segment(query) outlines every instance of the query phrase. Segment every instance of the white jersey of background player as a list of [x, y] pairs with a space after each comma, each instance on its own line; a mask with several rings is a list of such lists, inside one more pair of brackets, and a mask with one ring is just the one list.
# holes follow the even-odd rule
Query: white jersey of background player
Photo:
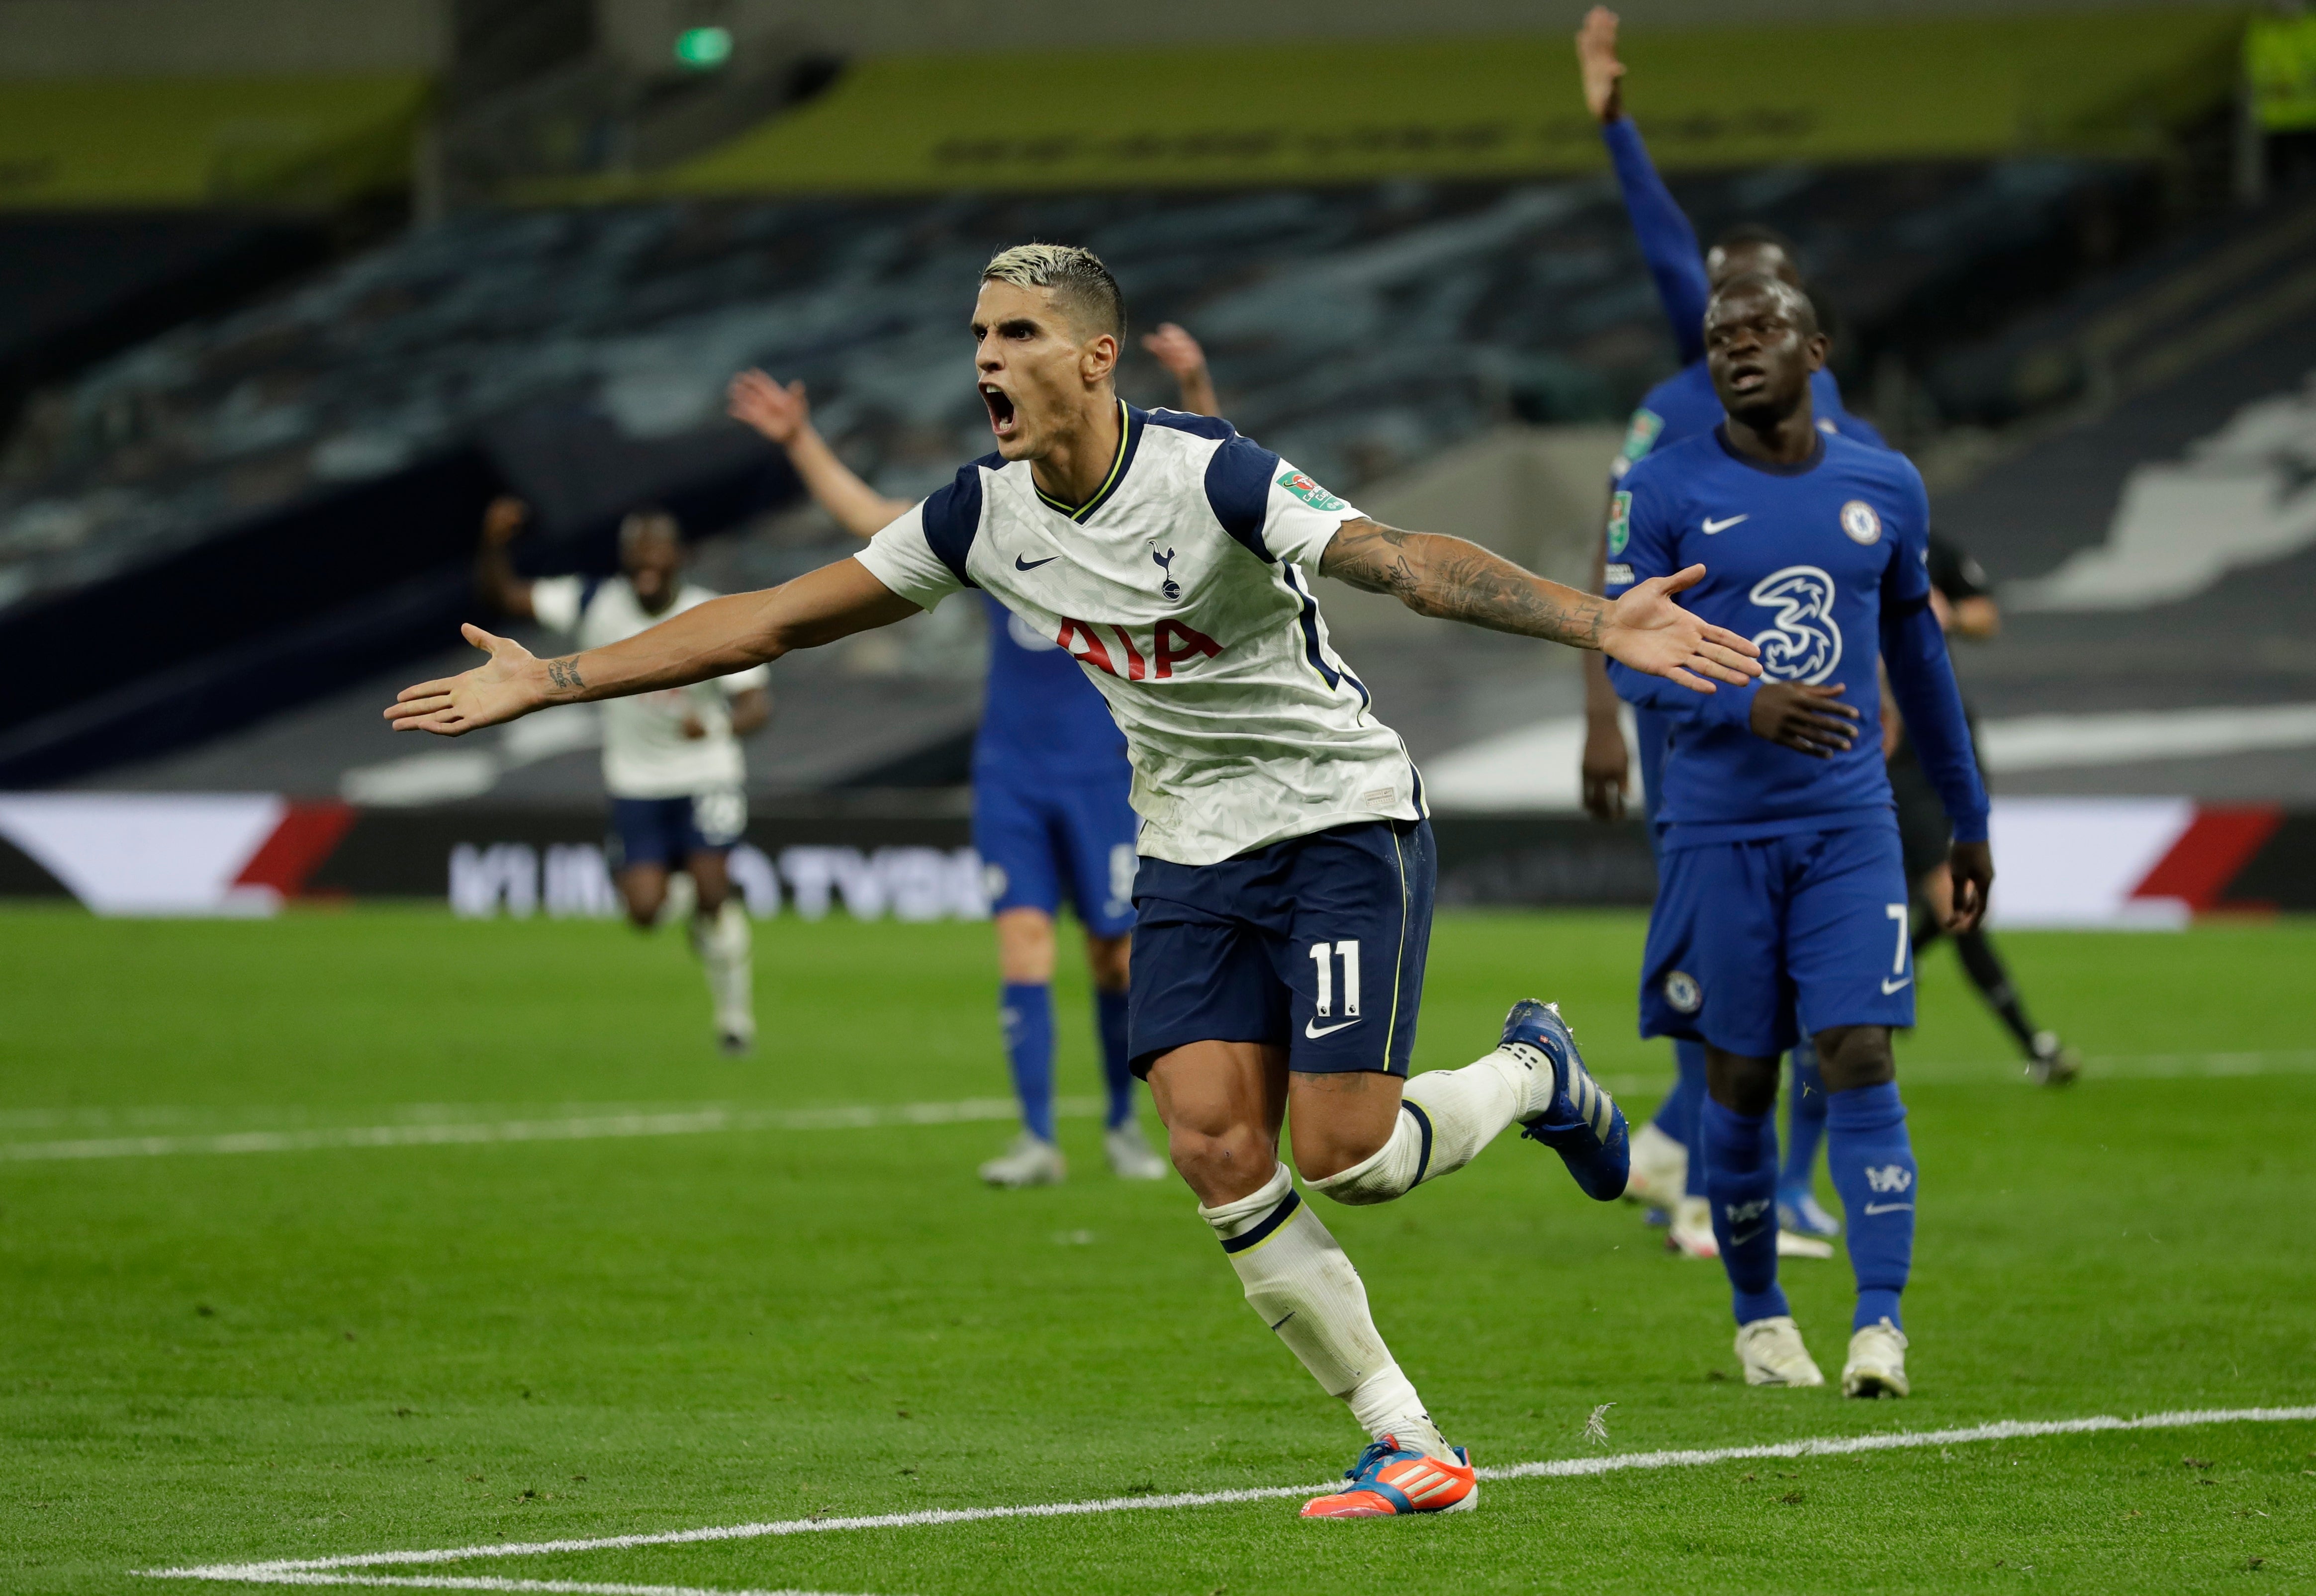
[[[646, 929], [673, 909], [679, 917], [695, 903], [690, 935], [707, 972], [721, 1046], [734, 1055], [749, 1051], [756, 1031], [752, 998], [752, 932], [744, 907], [732, 892], [725, 861], [745, 828], [744, 762], [737, 737], [763, 724], [769, 714], [768, 671], [761, 668], [608, 702], [602, 707], [603, 776], [611, 803], [610, 864], [629, 918]], [[521, 501], [503, 497], [487, 510], [477, 580], [485, 597], [507, 613], [533, 618], [592, 649], [619, 643], [717, 598], [713, 591], [681, 580], [681, 541], [673, 518], [659, 510], [633, 513], [620, 526], [621, 574], [606, 579], [569, 575], [524, 581], [515, 574], [505, 551], [527, 519]], [[689, 893], [671, 894], [671, 883], [689, 882]]]
[[[1385, 1201], [1460, 1166], [1515, 1121], [1558, 1152], [1590, 1194], [1609, 1201], [1624, 1185], [1621, 1117], [1584, 1072], [1558, 1015], [1532, 1001], [1515, 1006], [1501, 1045], [1468, 1068], [1405, 1079], [1430, 895], [1429, 846], [1413, 767], [1327, 643], [1303, 574], [1309, 570], [1397, 596], [1418, 611], [1590, 648], [1705, 692], [1758, 675], [1753, 644], [1683, 613], [1669, 596], [1703, 577], [1702, 565], [1638, 586], [1614, 603], [1545, 581], [1466, 541], [1379, 527], [1275, 458], [1202, 419], [1132, 412], [1113, 392], [1125, 315], [1116, 281], [1089, 251], [1041, 244], [1003, 252], [985, 268], [972, 322], [978, 383], [999, 448], [862, 552], [766, 592], [712, 601], [611, 648], [548, 661], [470, 625], [465, 634], [493, 657], [475, 671], [406, 688], [387, 715], [398, 727], [456, 735], [553, 704], [615, 696], [703, 679], [913, 616], [945, 592], [975, 582], [1079, 657], [1127, 732], [1144, 828], [1132, 981], [1134, 1052], [1169, 1131], [1169, 1151], [1262, 1319], [1376, 1439], [1352, 1470], [1351, 1486], [1305, 1504], [1311, 1517], [1452, 1511], [1477, 1503], [1469, 1458], [1446, 1442], [1376, 1331], [1359, 1276], [1278, 1159], [1283, 1123], [1306, 1182], [1345, 1203]], [[1315, 932], [1337, 897], [1401, 934], [1398, 946], [1367, 930], [1369, 1009], [1354, 1012], [1352, 962], [1274, 924], [1308, 910]]]

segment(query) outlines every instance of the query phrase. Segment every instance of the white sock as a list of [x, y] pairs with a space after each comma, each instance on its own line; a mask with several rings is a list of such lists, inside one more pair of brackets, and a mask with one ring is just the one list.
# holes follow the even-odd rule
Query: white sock
[[701, 958], [715, 1008], [717, 1024], [720, 1032], [753, 1039], [755, 1028], [753, 1006], [753, 928], [744, 907], [735, 897], [727, 898], [713, 918], [695, 922], [694, 941]]
[[1519, 1116], [1528, 1099], [1532, 1069], [1519, 1055], [1501, 1049], [1461, 1069], [1425, 1072], [1406, 1084], [1401, 1113], [1385, 1145], [1367, 1160], [1336, 1175], [1310, 1183], [1316, 1189], [1346, 1204], [1365, 1205], [1392, 1201], [1421, 1183], [1460, 1169]]
[[1448, 1455], [1416, 1393], [1391, 1356], [1372, 1320], [1362, 1281], [1348, 1257], [1313, 1210], [1295, 1193], [1289, 1170], [1281, 1163], [1270, 1182], [1249, 1198], [1198, 1211], [1222, 1241], [1251, 1307], [1301, 1361], [1325, 1390], [1348, 1403], [1373, 1438], [1394, 1434], [1407, 1449]]

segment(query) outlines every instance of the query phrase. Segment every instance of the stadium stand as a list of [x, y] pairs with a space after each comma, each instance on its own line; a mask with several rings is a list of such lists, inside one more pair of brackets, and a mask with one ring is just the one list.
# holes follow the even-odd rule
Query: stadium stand
[[[1325, 478], [1354, 490], [1499, 424], [1613, 419], [1668, 365], [1670, 350], [1618, 206], [1599, 179], [1506, 185], [1395, 181], [1351, 191], [623, 206], [455, 216], [252, 308], [180, 329], [102, 363], [42, 402], [40, 427], [20, 430], [0, 492], [0, 660], [39, 657], [100, 615], [137, 638], [95, 678], [13, 700], [0, 726], [0, 783], [52, 782], [167, 751], [241, 724], [208, 708], [229, 695], [244, 721], [293, 706], [434, 647], [462, 597], [464, 553], [482, 497], [505, 484], [533, 499], [548, 536], [530, 554], [566, 565], [606, 560], [610, 520], [641, 499], [669, 498], [702, 533], [779, 504], [792, 490], [785, 471], [718, 414], [722, 382], [756, 361], [810, 382], [824, 427], [888, 492], [920, 492], [979, 450], [980, 409], [955, 372], [960, 287], [999, 243], [1026, 235], [1081, 237], [1113, 261], [1143, 322], [1181, 319], [1206, 339], [1233, 419]], [[1706, 230], [1741, 215], [1783, 222], [1801, 235], [1835, 302], [1857, 301], [1857, 349], [1907, 296], [2132, 193], [2135, 171], [2117, 162], [2048, 160], [1915, 164], [1875, 173], [1802, 169], [1682, 180], [1682, 199]], [[1128, 385], [1145, 402], [1165, 396], [1158, 372], [1141, 368]]]

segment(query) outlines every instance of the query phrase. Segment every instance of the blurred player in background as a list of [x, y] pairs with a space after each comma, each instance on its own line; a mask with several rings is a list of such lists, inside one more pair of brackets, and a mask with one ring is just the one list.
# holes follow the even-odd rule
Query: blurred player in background
[[[1136, 829], [1125, 742], [1100, 696], [1069, 654], [984, 594], [991, 661], [973, 762], [975, 843], [988, 877], [1002, 974], [1000, 1019], [1024, 1127], [1011, 1149], [980, 1166], [981, 1178], [998, 1186], [1024, 1186], [1060, 1182], [1067, 1172], [1055, 1125], [1055, 1024], [1051, 986], [1056, 954], [1055, 917], [1066, 897], [1083, 927], [1108, 1099], [1104, 1152], [1115, 1175], [1130, 1179], [1162, 1179], [1168, 1170], [1136, 1123], [1136, 1086], [1126, 1048]], [[911, 508], [908, 501], [886, 498], [851, 470], [812, 425], [806, 387], [750, 371], [732, 384], [731, 414], [782, 448], [815, 501], [849, 533], [869, 538]], [[1184, 329], [1169, 322], [1144, 339], [1144, 345], [1178, 380], [1186, 411], [1214, 414], [1215, 393], [1201, 347]]]
[[1623, 1113], [1590, 1075], [1557, 1008], [1528, 998], [1513, 1005], [1494, 1047], [1467, 1067], [1409, 1076], [1436, 886], [1436, 860], [1419, 772], [1330, 641], [1308, 580], [1320, 574], [1394, 597], [1418, 613], [1608, 653], [1702, 696], [1757, 676], [1756, 644], [1685, 613], [1672, 597], [1706, 576], [1702, 565], [1635, 585], [1613, 603], [1534, 575], [1469, 541], [1380, 526], [1220, 420], [1127, 405], [1114, 389], [1126, 314], [1116, 279], [1089, 250], [1035, 243], [1002, 252], [984, 267], [971, 323], [975, 380], [997, 448], [876, 535], [864, 551], [763, 592], [719, 600], [619, 644], [550, 661], [468, 625], [486, 665], [404, 689], [387, 714], [396, 727], [455, 736], [547, 706], [676, 686], [904, 620], [966, 589], [983, 589], [1069, 649], [1127, 737], [1140, 829], [1129, 1050], [1169, 1131], [1169, 1151], [1254, 1312], [1371, 1437], [1341, 1488], [1305, 1503], [1304, 1517], [1360, 1518], [1475, 1508], [1479, 1481], [1465, 1450], [1449, 1445], [1379, 1334], [1358, 1272], [1295, 1184], [1286, 1151], [1314, 1190], [1349, 1205], [1390, 1202], [1463, 1166], [1512, 1125], [1554, 1152], [1588, 1197], [1614, 1201], [1626, 1183]]
[[1761, 647], [1762, 680], [1699, 698], [1612, 663], [1619, 694], [1670, 717], [1659, 808], [1661, 886], [1651, 920], [1640, 994], [1643, 1031], [1704, 1043], [1709, 1091], [1701, 1113], [1704, 1187], [1739, 1326], [1735, 1346], [1750, 1385], [1822, 1384], [1778, 1284], [1775, 1106], [1781, 1054], [1804, 1033], [1814, 1038], [1828, 1097], [1828, 1163], [1843, 1202], [1857, 1296], [1842, 1389], [1852, 1396], [1908, 1394], [1901, 1299], [1911, 1269], [1918, 1175], [1894, 1077], [1892, 1033], [1915, 1017], [1908, 882], [1879, 737], [1877, 650], [1949, 823], [1950, 931], [1974, 928], [1992, 878], [1987, 806], [1926, 571], [1929, 508], [1920, 475], [1902, 456], [1817, 430], [1809, 381], [1827, 352], [1807, 296], [1777, 276], [1730, 279], [1714, 293], [1705, 324], [1710, 374], [1726, 411], [1722, 426], [1636, 461], [1611, 503], [1608, 593], [1712, 559], [1692, 609]]
[[[1682, 368], [1648, 392], [1631, 420], [1623, 450], [1611, 466], [1611, 490], [1638, 459], [1721, 424], [1724, 412], [1704, 359], [1703, 322], [1708, 295], [1720, 284], [1740, 275], [1765, 273], [1806, 291], [1792, 244], [1773, 228], [1747, 223], [1726, 230], [1701, 254], [1696, 232], [1656, 172], [1635, 125], [1622, 111], [1621, 86], [1626, 69], [1617, 55], [1617, 15], [1595, 5], [1575, 39], [1587, 108], [1599, 124], [1634, 229], [1676, 342]], [[1704, 1198], [1685, 1177], [1697, 1158], [1698, 1112], [1705, 1092], [1705, 1054], [1694, 1042], [1676, 1040], [1677, 1080], [1673, 1090], [1633, 1141], [1633, 1198], [1670, 1210], [1670, 1245], [1692, 1257], [1711, 1258], [1716, 1251]], [[1830, 1256], [1830, 1248], [1810, 1244], [1840, 1229], [1812, 1193], [1813, 1175], [1827, 1100], [1813, 1045], [1805, 1035], [1795, 1045], [1779, 1226], [1787, 1255]], [[1586, 658], [1587, 730], [1581, 772], [1585, 807], [1602, 820], [1623, 818], [1629, 762], [1615, 695], [1598, 655]], [[1654, 819], [1670, 724], [1652, 709], [1636, 705], [1634, 710], [1643, 808]], [[1832, 373], [1821, 368], [1809, 379], [1817, 430], [1883, 447], [1876, 430], [1845, 410]], [[1608, 556], [1594, 570], [1598, 589]]]
[[[1896, 707], [1885, 690], [1882, 734], [1914, 904], [1913, 937], [1916, 956], [1942, 935], [1950, 911], [1950, 877], [1944, 866], [1951, 833], [1937, 794]], [[2063, 1086], [2080, 1074], [2080, 1055], [2051, 1030], [2036, 1029], [1989, 935], [1982, 925], [1952, 934], [1957, 954], [1969, 979], [2023, 1051], [2028, 1076], [2039, 1085]], [[1984, 641], [2000, 631], [2000, 614], [1983, 568], [1955, 542], [1934, 533], [1929, 538], [1928, 569], [1931, 584], [1931, 605], [1946, 636]]]
[[[715, 680], [609, 703], [603, 706], [603, 773], [613, 811], [608, 850], [615, 882], [632, 924], [649, 930], [664, 918], [681, 918], [690, 898], [690, 937], [706, 970], [720, 1046], [730, 1056], [749, 1052], [757, 1033], [752, 997], [752, 929], [744, 906], [732, 892], [726, 859], [745, 829], [744, 762], [738, 739], [766, 724], [770, 712], [768, 671], [759, 666]], [[619, 526], [620, 576], [602, 580], [570, 575], [525, 581], [515, 573], [507, 549], [529, 519], [523, 501], [502, 495], [486, 509], [476, 573], [480, 597], [500, 611], [570, 634], [582, 649], [620, 641], [717, 596], [681, 579], [682, 541], [675, 519], [661, 510], [629, 514]], [[680, 871], [691, 889], [671, 893], [671, 877]]]

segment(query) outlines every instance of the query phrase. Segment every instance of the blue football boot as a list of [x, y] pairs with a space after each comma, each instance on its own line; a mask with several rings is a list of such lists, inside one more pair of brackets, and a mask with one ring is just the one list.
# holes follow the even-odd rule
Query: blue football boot
[[1821, 1238], [1833, 1238], [1841, 1233], [1841, 1225], [1818, 1201], [1813, 1191], [1806, 1186], [1780, 1189], [1776, 1196], [1780, 1228], [1790, 1233]]
[[[1523, 1135], [1557, 1151], [1581, 1190], [1598, 1201], [1616, 1201], [1624, 1193], [1629, 1175], [1629, 1140], [1626, 1119], [1613, 1098], [1587, 1073], [1572, 1034], [1555, 1005], [1524, 998], [1509, 1011], [1501, 1045], [1531, 1049], [1549, 1061], [1553, 1077], [1548, 1104], [1522, 1119]], [[1545, 1103], [1541, 1071], [1530, 1103]]]

